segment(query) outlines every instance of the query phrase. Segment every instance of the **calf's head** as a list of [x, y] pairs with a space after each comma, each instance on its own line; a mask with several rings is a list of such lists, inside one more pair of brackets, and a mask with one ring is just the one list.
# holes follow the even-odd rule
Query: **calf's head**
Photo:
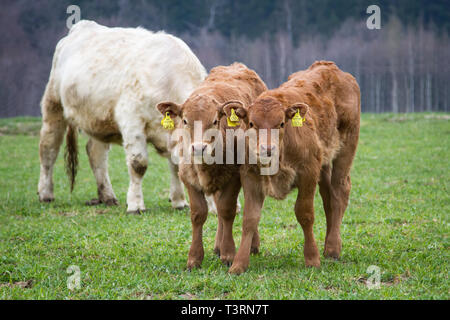
[[181, 120], [179, 125], [179, 129], [184, 129], [188, 134], [189, 138], [187, 142], [190, 146], [186, 147], [193, 158], [202, 159], [205, 154], [214, 155], [217, 150], [223, 148], [223, 139], [225, 131], [228, 127], [226, 116], [230, 111], [232, 106], [240, 107], [242, 104], [237, 101], [233, 101], [222, 104], [213, 98], [206, 95], [197, 95], [190, 98], [182, 105], [171, 102], [162, 102], [157, 105], [157, 109], [164, 115], [168, 115], [172, 118], [179, 117]]
[[246, 109], [241, 110], [238, 115], [244, 122], [242, 128], [247, 131], [253, 130], [256, 137], [256, 143], [248, 143], [248, 149], [249, 155], [253, 155], [257, 160], [258, 165], [267, 166], [275, 159], [278, 161], [283, 153], [284, 144], [283, 140], [287, 126], [292, 126], [291, 120], [297, 113], [303, 119], [308, 110], [308, 105], [304, 103], [295, 103], [287, 108], [283, 106], [281, 102], [274, 98], [270, 97], [264, 97], [257, 100]]

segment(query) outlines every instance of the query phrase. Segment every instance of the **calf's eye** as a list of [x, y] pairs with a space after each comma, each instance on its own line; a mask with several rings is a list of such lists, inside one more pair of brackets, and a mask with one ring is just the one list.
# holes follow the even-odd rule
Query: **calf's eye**
[[187, 124], [187, 123], [186, 119], [183, 119], [183, 122], [186, 126]]
[[218, 122], [217, 118], [216, 121], [215, 119], [213, 123], [215, 126]]
[[280, 125], [281, 128], [284, 128], [284, 123], [283, 121]]
[[250, 128], [253, 128], [254, 125], [251, 121], [249, 124]]

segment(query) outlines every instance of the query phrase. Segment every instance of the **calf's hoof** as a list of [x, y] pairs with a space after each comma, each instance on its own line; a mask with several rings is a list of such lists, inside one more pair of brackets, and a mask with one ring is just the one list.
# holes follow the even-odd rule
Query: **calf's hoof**
[[259, 247], [251, 247], [251, 251], [250, 249], [251, 254], [255, 254], [253, 255], [259, 254], [260, 250], [259, 252]]
[[247, 268], [247, 267], [241, 264], [237, 264], [235, 263], [229, 268], [228, 273], [236, 275], [239, 275], [245, 272]]
[[202, 261], [197, 260], [193, 260], [189, 259], [187, 263], [187, 270], [190, 271], [193, 269], [196, 269], [201, 267], [201, 265]]
[[312, 267], [319, 268], [320, 266], [320, 260], [319, 258], [315, 258], [309, 259], [305, 258], [305, 263], [306, 267]]
[[233, 261], [233, 257], [227, 256], [220, 256], [220, 259], [222, 263], [228, 267], [230, 267], [232, 265]]
[[323, 253], [325, 257], [330, 258], [337, 260], [339, 259], [341, 250], [341, 245], [339, 241], [337, 244], [326, 244], [324, 249], [324, 253]]
[[179, 203], [172, 202], [172, 208], [176, 209], [177, 210], [183, 210], [189, 207], [187, 203], [184, 200], [183, 202], [179, 202]]
[[182, 210], [188, 207], [188, 205], [186, 201], [184, 200], [177, 200], [175, 201], [169, 198], [170, 199], [168, 199], [174, 209], [178, 210]]
[[324, 257], [329, 258], [336, 260], [339, 260], [340, 256], [340, 252], [336, 250], [325, 250], [324, 253]]

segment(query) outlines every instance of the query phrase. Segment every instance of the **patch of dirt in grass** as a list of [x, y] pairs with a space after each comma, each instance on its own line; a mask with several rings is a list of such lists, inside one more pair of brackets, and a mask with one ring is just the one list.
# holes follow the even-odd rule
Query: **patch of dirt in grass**
[[188, 292], [180, 295], [179, 296], [179, 297], [185, 300], [192, 300], [197, 299], [197, 296], [194, 294]]
[[15, 241], [19, 241], [21, 242], [26, 241], [26, 239], [22, 237], [18, 237], [20, 236], [16, 237], [10, 238], [10, 241], [15, 242]]
[[65, 216], [70, 217], [78, 215], [78, 213], [76, 212], [58, 212], [57, 214], [61, 216]]
[[425, 119], [442, 120], [448, 120], [446, 121], [450, 120], [450, 115], [444, 115], [432, 114], [430, 115], [425, 115]]
[[41, 128], [41, 122], [34, 121], [32, 122], [26, 122], [12, 123], [7, 125], [1, 126], [0, 127], [0, 135], [25, 135], [38, 136]]
[[0, 288], [2, 287], [6, 287], [13, 288], [17, 287], [25, 289], [31, 288], [33, 284], [33, 280], [26, 280], [28, 281], [23, 281], [15, 282], [11, 284], [12, 283], [0, 283]]
[[295, 228], [300, 227], [300, 225], [298, 224], [291, 224], [287, 225], [285, 224], [281, 224], [281, 227], [284, 229], [290, 229], [288, 230], [297, 229]]
[[323, 288], [323, 289], [330, 293], [333, 293], [334, 294], [339, 292], [340, 290], [340, 288], [338, 287], [336, 287], [332, 285], [328, 285], [324, 287]]
[[386, 281], [382, 281], [382, 284], [388, 286], [396, 285], [407, 279], [408, 277], [404, 275], [399, 275], [401, 276], [396, 276]]
[[137, 292], [133, 293], [132, 292], [131, 297], [136, 298], [142, 300], [151, 300], [153, 299], [153, 295], [152, 294], [148, 294], [145, 292], [139, 291]]
[[[407, 270], [404, 274], [398, 275], [382, 275], [380, 281], [380, 285], [387, 286], [391, 286], [400, 284], [402, 282], [407, 280], [411, 275], [409, 271]], [[373, 286], [373, 280], [369, 282], [367, 277], [362, 276], [356, 279], [357, 282], [362, 283], [367, 286], [372, 284]]]
[[353, 225], [366, 225], [364, 224], [371, 225], [383, 225], [385, 224], [400, 225], [404, 226], [409, 224], [409, 223], [406, 219], [394, 218], [388, 218], [381, 221], [382, 220], [378, 221], [356, 220], [352, 220], [346, 221], [345, 219], [342, 223], [342, 224]]
[[403, 226], [408, 225], [408, 221], [406, 219], [396, 218], [388, 218], [383, 220], [385, 221], [383, 222], [390, 224], [398, 225], [402, 225]]
[[390, 122], [402, 122], [416, 120], [410, 117], [404, 116], [395, 116], [397, 117], [388, 118], [387, 121]]

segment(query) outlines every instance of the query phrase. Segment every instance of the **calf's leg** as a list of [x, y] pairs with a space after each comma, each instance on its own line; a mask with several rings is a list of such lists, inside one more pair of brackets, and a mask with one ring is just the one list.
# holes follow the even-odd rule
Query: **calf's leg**
[[358, 139], [358, 127], [350, 129], [351, 131], [345, 135], [346, 138], [343, 142], [339, 153], [333, 161], [332, 173], [328, 184], [330, 185], [330, 204], [331, 210], [330, 219], [327, 218], [327, 230], [328, 230], [325, 244], [324, 255], [335, 259], [339, 258], [342, 248], [342, 242], [340, 232], [340, 228], [345, 211], [347, 207], [351, 188], [350, 170], [356, 151]]
[[[329, 222], [331, 223], [325, 244], [324, 255], [335, 259], [339, 258], [342, 248], [342, 242], [340, 232], [340, 228], [345, 211], [347, 207], [351, 188], [350, 170], [352, 158], [349, 161], [348, 157], [342, 157], [340, 158], [336, 158], [333, 162], [333, 169], [331, 179], [331, 218]], [[327, 220], [327, 226], [328, 224], [328, 218]]]
[[221, 242], [219, 246], [220, 250], [220, 258], [222, 262], [230, 266], [236, 253], [235, 245], [232, 233], [232, 229], [236, 213], [236, 204], [241, 185], [239, 179], [229, 181], [224, 190], [220, 190], [216, 193], [215, 198], [219, 219], [222, 224], [222, 233]]
[[39, 155], [40, 157], [40, 177], [38, 187], [39, 200], [42, 202], [50, 202], [54, 200], [53, 185], [53, 168], [62, 143], [66, 127], [66, 122], [63, 116], [63, 110], [61, 104], [49, 98], [49, 94], [46, 92], [42, 100], [42, 107], [43, 121], [40, 133]]
[[220, 247], [222, 243], [223, 235], [223, 221], [221, 217], [219, 215], [218, 218], [218, 225], [216, 234], [214, 247], [214, 251], [218, 256], [220, 259]]
[[188, 257], [187, 267], [189, 270], [193, 268], [200, 267], [204, 257], [204, 251], [202, 238], [202, 234], [203, 226], [205, 222], [207, 217], [208, 209], [207, 203], [204, 195], [202, 192], [197, 190], [190, 185], [186, 185], [189, 197], [192, 228], [192, 241]]
[[303, 176], [301, 179], [299, 186], [299, 191], [295, 206], [295, 211], [296, 217], [303, 230], [304, 236], [304, 253], [305, 263], [307, 267], [320, 267], [320, 260], [319, 253], [314, 236], [313, 230], [314, 218], [314, 197], [316, 185], [316, 182]]
[[[333, 214], [331, 204], [331, 199], [333, 195], [333, 190], [331, 186], [331, 167], [328, 165], [322, 167], [320, 177], [319, 185], [319, 189], [322, 200], [325, 213], [326, 217], [326, 226], [327, 224], [325, 243], [325, 248], [328, 238], [333, 222]], [[325, 251], [324, 254], [325, 256]]]
[[250, 254], [252, 250], [252, 246], [257, 245], [259, 246], [259, 236], [254, 238], [258, 231], [258, 227], [261, 211], [265, 197], [259, 184], [256, 179], [241, 177], [241, 180], [243, 184], [244, 196], [245, 203], [244, 204], [243, 223], [241, 243], [238, 251], [229, 270], [229, 273], [236, 274], [242, 274], [248, 267]]
[[108, 172], [108, 155], [110, 148], [110, 144], [101, 142], [92, 138], [90, 138], [86, 146], [86, 152], [87, 152], [91, 168], [94, 174], [97, 184], [98, 195], [98, 199], [93, 199], [85, 204], [90, 205], [95, 205], [103, 203], [109, 206], [114, 205], [118, 205], [118, 202], [112, 188]]
[[[216, 235], [214, 248], [214, 252], [220, 257], [220, 246], [222, 242], [223, 234], [223, 222], [222, 218], [218, 215], [218, 227]], [[259, 253], [260, 243], [259, 232], [257, 228], [256, 231], [253, 236], [251, 247], [251, 253], [253, 254], [257, 254]], [[240, 212], [240, 203], [238, 198], [236, 201], [236, 214]], [[209, 204], [210, 202], [208, 201], [208, 207], [211, 208]], [[209, 209], [209, 212], [211, 212], [211, 209]], [[215, 208], [215, 203], [214, 206]], [[208, 200], [208, 196], [207, 199]]]

